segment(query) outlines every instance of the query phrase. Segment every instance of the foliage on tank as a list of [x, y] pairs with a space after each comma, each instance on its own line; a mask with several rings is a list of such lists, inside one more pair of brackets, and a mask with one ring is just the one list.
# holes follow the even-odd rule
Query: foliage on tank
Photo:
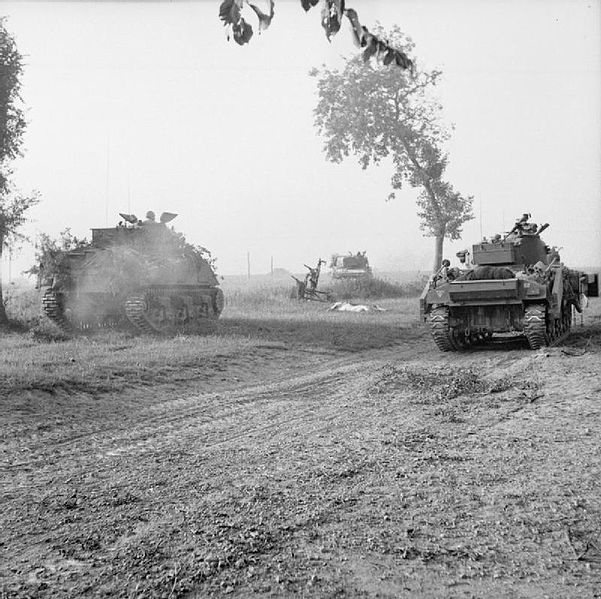
[[35, 248], [35, 255], [36, 263], [24, 273], [38, 277], [36, 287], [42, 286], [47, 278], [58, 269], [59, 264], [65, 254], [71, 250], [80, 249], [89, 246], [90, 242], [86, 239], [79, 239], [72, 234], [70, 228], [66, 228], [60, 232], [58, 238], [54, 238], [46, 233], [40, 233], [36, 241]]
[[215, 262], [207, 248], [186, 242], [184, 235], [165, 225], [177, 215], [163, 212], [160, 222], [155, 222], [153, 212], [148, 211], [146, 221], [140, 221], [133, 215], [120, 215], [125, 218], [116, 227], [92, 229], [92, 241], [76, 239], [67, 228], [57, 241], [45, 236], [41, 239], [38, 248], [39, 265], [37, 269], [40, 286], [46, 286], [43, 303], [45, 313], [61, 326], [72, 325], [79, 328], [114, 325], [126, 320], [143, 332], [187, 332], [193, 323], [197, 328], [208, 319], [217, 319], [223, 307], [223, 298], [214, 269]]

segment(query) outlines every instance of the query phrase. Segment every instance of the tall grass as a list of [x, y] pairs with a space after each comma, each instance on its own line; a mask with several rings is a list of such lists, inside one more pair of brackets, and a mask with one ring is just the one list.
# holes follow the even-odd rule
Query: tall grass
[[[222, 286], [225, 294], [226, 306], [236, 310], [284, 307], [292, 311], [291, 305], [298, 303], [296, 299], [296, 283], [291, 277], [289, 282], [281, 278], [271, 280], [266, 276], [259, 279], [239, 280], [234, 282], [226, 280]], [[408, 282], [401, 283], [375, 277], [363, 280], [333, 280], [324, 275], [318, 289], [329, 293], [336, 300], [375, 300], [399, 298], [417, 298], [422, 291], [426, 280], [418, 279]]]
[[355, 299], [366, 300], [372, 300], [388, 298], [405, 298], [418, 297], [425, 285], [425, 281], [417, 280], [406, 283], [401, 283], [393, 282], [379, 278], [374, 277], [365, 279], [334, 280], [324, 288], [339, 300], [351, 300]]
[[5, 308], [10, 322], [16, 327], [22, 329], [31, 329], [38, 325], [42, 319], [41, 306], [41, 293], [32, 286], [26, 285], [15, 285], [11, 284], [4, 287], [3, 292]]
[[[228, 310], [238, 313], [270, 310], [293, 313], [298, 302], [296, 298], [296, 284], [292, 278], [280, 277], [274, 278], [262, 277], [248, 280], [237, 278], [231, 281], [226, 278], [222, 285], [225, 296], [226, 314]], [[366, 280], [346, 280], [336, 281], [324, 276], [321, 290], [330, 292], [336, 300], [376, 300], [396, 298], [413, 298], [418, 296], [423, 288], [424, 282], [420, 280], [404, 283], [393, 282], [379, 278], [373, 278]], [[4, 288], [4, 300], [9, 320], [19, 329], [56, 331], [41, 313], [41, 292], [28, 285], [9, 285]]]
[[259, 284], [255, 283], [239, 286], [232, 286], [224, 285], [223, 289], [225, 297], [225, 304], [226, 308], [232, 308], [237, 310], [244, 309], [250, 310], [255, 309], [261, 309], [267, 306], [289, 305], [292, 292], [296, 290], [296, 285], [291, 278], [289, 286], [282, 282], [275, 283], [263, 282]]

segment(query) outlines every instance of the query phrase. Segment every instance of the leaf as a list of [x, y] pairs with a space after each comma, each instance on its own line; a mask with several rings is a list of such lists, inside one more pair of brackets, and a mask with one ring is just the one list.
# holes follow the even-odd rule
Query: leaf
[[326, 33], [328, 40], [340, 30], [342, 17], [344, 13], [344, 0], [324, 0], [324, 3], [322, 11], [322, 26]]
[[389, 48], [388, 44], [384, 41], [383, 41], [378, 38], [376, 38], [377, 42], [376, 51], [377, 49], [377, 57], [380, 58], [380, 56], [386, 53], [389, 49]]
[[365, 26], [361, 26], [361, 38], [360, 45], [361, 47], [365, 47], [367, 45], [368, 41], [368, 37], [371, 35], [368, 30]]
[[395, 61], [398, 66], [404, 69], [412, 69], [414, 65], [412, 60], [403, 52], [395, 49]]
[[395, 58], [395, 53], [396, 51], [390, 48], [389, 48], [385, 55], [383, 60], [383, 64], [387, 66], [392, 63]]
[[319, 0], [301, 0], [301, 4], [304, 10], [307, 11], [318, 4]]
[[226, 25], [233, 25], [238, 23], [241, 18], [241, 10], [243, 6], [243, 0], [224, 0], [220, 6], [219, 17]]
[[363, 53], [363, 58], [366, 63], [377, 53], [378, 47], [378, 40], [372, 34], [368, 33], [366, 37], [366, 47]]
[[363, 35], [363, 29], [359, 21], [357, 13], [354, 9], [346, 9], [345, 13], [348, 19], [351, 24], [351, 28], [353, 40], [354, 44], [358, 47], [362, 47]]
[[256, 13], [259, 20], [259, 32], [266, 30], [269, 26], [274, 15], [274, 0], [269, 0], [270, 9], [268, 14], [267, 14], [260, 10], [257, 6], [253, 4], [248, 4], [254, 11]]
[[[247, 43], [251, 39], [253, 32], [251, 25], [244, 20], [241, 15], [241, 11], [244, 0], [224, 0], [220, 6], [219, 16], [226, 26], [231, 27], [231, 33], [235, 41], [240, 45]], [[230, 37], [228, 33], [228, 41]]]
[[253, 30], [251, 25], [246, 22], [242, 17], [240, 21], [232, 26], [232, 32], [234, 39], [239, 45], [243, 45], [249, 42], [253, 35]]

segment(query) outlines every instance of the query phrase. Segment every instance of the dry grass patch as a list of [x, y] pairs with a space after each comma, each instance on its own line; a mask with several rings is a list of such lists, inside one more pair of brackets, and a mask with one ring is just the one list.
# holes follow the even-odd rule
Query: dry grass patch
[[93, 393], [124, 390], [129, 387], [187, 380], [197, 375], [199, 370], [219, 368], [224, 357], [246, 352], [254, 345], [252, 340], [244, 338], [192, 337], [183, 336], [167, 339], [143, 337], [131, 337], [113, 332], [102, 332], [92, 337], [81, 336], [62, 341], [40, 342], [26, 335], [12, 334], [4, 336], [0, 348], [0, 395], [29, 390], [39, 390], [53, 393], [60, 390]]
[[436, 404], [459, 397], [480, 394], [498, 393], [515, 386], [517, 382], [506, 376], [498, 377], [484, 377], [472, 367], [461, 367], [453, 368], [446, 365], [425, 367], [398, 365], [390, 364], [383, 368], [371, 391], [378, 394], [402, 391], [410, 393], [424, 403]]

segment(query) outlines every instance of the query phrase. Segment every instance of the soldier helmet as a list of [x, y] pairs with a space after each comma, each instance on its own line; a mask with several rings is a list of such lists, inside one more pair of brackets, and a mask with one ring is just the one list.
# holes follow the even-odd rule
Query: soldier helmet
[[155, 213], [152, 211], [148, 211], [146, 214], [146, 218], [150, 220], [154, 220], [155, 218]]

